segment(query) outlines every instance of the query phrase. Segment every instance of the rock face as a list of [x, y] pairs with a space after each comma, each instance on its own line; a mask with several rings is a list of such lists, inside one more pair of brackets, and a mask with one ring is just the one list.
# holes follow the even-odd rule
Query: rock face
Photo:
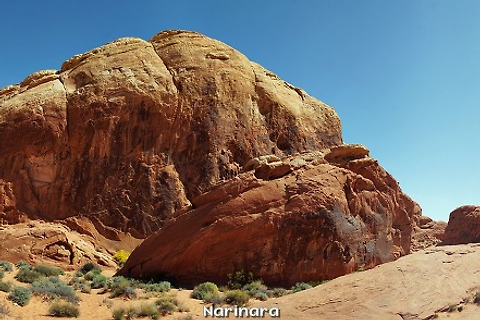
[[445, 231], [443, 244], [451, 244], [449, 245], [457, 244], [476, 243], [480, 242], [480, 206], [470, 205], [466, 205], [458, 208], [451, 212], [448, 223]]
[[426, 216], [417, 216], [416, 218], [414, 230], [412, 235], [412, 239], [411, 250], [414, 251], [424, 250], [428, 247], [436, 245], [441, 243], [444, 237], [445, 230], [447, 226], [447, 223], [440, 221], [436, 221]]
[[[265, 163], [232, 179], [216, 186], [212, 190], [192, 199], [195, 209], [179, 213], [175, 220], [152, 235], [136, 248], [119, 274], [141, 278], [171, 277], [184, 284], [193, 284], [207, 280], [225, 283], [229, 273], [243, 268], [249, 270], [269, 284], [276, 285], [291, 285], [297, 282], [330, 279], [363, 268], [369, 268], [381, 263], [389, 261], [409, 252], [413, 222], [421, 212], [420, 207], [401, 191], [397, 182], [373, 159], [368, 156], [368, 149], [358, 145], [344, 145], [319, 152], [284, 158], [281, 163], [290, 167], [290, 171], [273, 180], [266, 169], [262, 178], [256, 175], [258, 168], [269, 168]], [[276, 171], [277, 166], [271, 166], [272, 173]]]
[[[144, 237], [156, 230], [176, 211], [188, 208], [193, 200], [219, 182], [235, 177], [250, 159], [268, 154], [282, 157], [296, 153], [316, 150], [342, 144], [340, 121], [333, 109], [280, 79], [227, 45], [194, 32], [170, 31], [158, 34], [148, 42], [134, 38], [123, 38], [64, 62], [60, 71], [43, 71], [32, 74], [21, 83], [0, 90], [0, 217], [4, 223], [19, 223], [25, 216], [49, 220], [85, 216], [105, 235], [117, 240], [119, 231], [128, 232], [137, 237]], [[287, 173], [290, 169], [284, 166], [277, 169], [273, 177]]]
[[87, 262], [94, 262], [104, 266], [115, 267], [116, 264], [111, 254], [101, 245], [91, 237], [80, 234], [63, 225], [56, 223], [50, 223], [38, 221], [30, 221], [30, 222], [0, 227], [0, 240], [2, 244], [0, 248], [0, 258], [15, 263], [22, 260], [32, 263], [45, 263], [57, 265], [69, 269], [74, 269]]

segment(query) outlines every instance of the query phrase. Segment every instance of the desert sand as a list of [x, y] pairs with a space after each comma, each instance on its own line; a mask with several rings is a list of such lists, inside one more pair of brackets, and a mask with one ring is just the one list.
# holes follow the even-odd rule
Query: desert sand
[[255, 304], [269, 307], [276, 305], [281, 307], [281, 319], [433, 319], [436, 315], [440, 318], [465, 319], [478, 319], [480, 308], [471, 302], [476, 292], [480, 290], [480, 244], [467, 244], [463, 245], [431, 247], [401, 258], [394, 262], [381, 265], [367, 271], [354, 273], [338, 278], [320, 286], [264, 303]]

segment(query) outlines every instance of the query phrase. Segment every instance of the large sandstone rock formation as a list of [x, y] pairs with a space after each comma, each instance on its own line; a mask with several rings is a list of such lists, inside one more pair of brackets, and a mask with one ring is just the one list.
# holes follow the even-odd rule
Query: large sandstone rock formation
[[[330, 278], [391, 260], [410, 251], [412, 231], [420, 213], [418, 205], [402, 193], [396, 181], [370, 157], [367, 149], [359, 145], [343, 145], [339, 118], [332, 108], [282, 80], [227, 45], [194, 32], [168, 31], [157, 35], [148, 42], [133, 38], [121, 39], [66, 61], [59, 71], [43, 71], [32, 74], [21, 83], [0, 90], [0, 217], [2, 224], [23, 223], [30, 218], [59, 221], [92, 238], [99, 238], [98, 232], [109, 239], [123, 240], [126, 232], [140, 239], [165, 226], [136, 250], [121, 273], [137, 277], [172, 276], [185, 283], [210, 279], [224, 282], [228, 273], [246, 267], [270, 283], [284, 284]], [[70, 241], [59, 232], [60, 241], [52, 244], [45, 240], [35, 252], [71, 256]]]
[[443, 244], [451, 244], [449, 245], [457, 244], [476, 243], [480, 242], [480, 206], [470, 205], [466, 205], [458, 208], [451, 212], [447, 226], [443, 238]]
[[220, 181], [234, 177], [251, 158], [271, 153], [281, 156], [342, 144], [339, 118], [331, 107], [307, 95], [304, 91], [285, 82], [227, 45], [193, 32], [169, 31], [158, 34], [148, 42], [134, 38], [121, 39], [67, 60], [59, 71], [43, 71], [31, 74], [21, 84], [0, 89], [0, 218], [7, 223], [19, 223], [24, 215], [46, 219], [73, 219], [78, 216], [86, 217], [106, 236], [119, 240], [118, 231], [130, 232], [134, 236], [143, 237], [158, 229], [175, 211], [189, 207], [192, 200]]
[[[299, 281], [309, 281], [329, 279], [388, 261], [410, 252], [410, 244], [414, 221], [421, 211], [420, 207], [401, 191], [398, 184], [375, 160], [368, 156], [368, 150], [358, 145], [344, 145], [321, 151], [270, 162], [265, 158], [256, 161], [256, 167], [246, 166], [251, 170], [217, 186], [210, 191], [192, 199], [195, 209], [185, 212], [179, 212], [175, 220], [145, 240], [133, 253], [119, 274], [141, 278], [170, 277], [186, 285], [208, 280], [224, 283], [228, 280], [227, 275], [236, 270], [247, 269], [269, 284], [291, 285]], [[289, 167], [280, 174], [275, 174], [280, 167]]]

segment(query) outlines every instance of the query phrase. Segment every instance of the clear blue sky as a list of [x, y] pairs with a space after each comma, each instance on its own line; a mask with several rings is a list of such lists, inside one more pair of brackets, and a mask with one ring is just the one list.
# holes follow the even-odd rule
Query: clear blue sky
[[214, 1], [210, 0], [196, 1], [24, 1], [2, 2], [0, 26], [0, 87], [19, 82], [32, 72], [43, 69], [58, 69], [67, 58], [120, 37], [135, 36], [147, 39], [164, 29], [185, 29], [198, 31], [229, 44], [289, 82], [305, 89], [308, 93], [333, 106], [342, 118], [344, 140], [349, 143], [362, 143], [400, 183], [404, 191], [422, 206], [425, 214], [440, 220], [447, 220], [450, 211], [463, 204], [479, 204], [480, 158], [480, 0], [349, 1], [345, 0], [317, 1]]

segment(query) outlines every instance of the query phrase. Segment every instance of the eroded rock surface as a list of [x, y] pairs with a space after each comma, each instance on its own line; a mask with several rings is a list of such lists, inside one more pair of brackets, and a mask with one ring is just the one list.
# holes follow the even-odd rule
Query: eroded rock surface
[[476, 243], [480, 242], [480, 206], [470, 205], [466, 205], [458, 208], [451, 212], [448, 223], [445, 231], [443, 244], [457, 244]]
[[447, 226], [447, 223], [442, 221], [436, 221], [426, 216], [417, 216], [414, 229], [412, 236], [412, 251], [417, 251], [425, 249], [431, 246], [437, 245], [441, 243], [444, 237], [445, 230]]
[[227, 45], [194, 32], [168, 31], [156, 35], [149, 42], [134, 38], [123, 38], [67, 60], [59, 71], [50, 70], [34, 73], [21, 83], [0, 90], [0, 211], [4, 223], [18, 223], [25, 216], [53, 220], [80, 216], [90, 218], [97, 228], [114, 240], [117, 232], [128, 232], [137, 237], [144, 237], [157, 229], [178, 210], [184, 210], [191, 205], [191, 201], [220, 181], [235, 177], [250, 159], [267, 154], [274, 154], [281, 157], [299, 152], [312, 151], [342, 143], [339, 117], [332, 108], [282, 80]]
[[28, 222], [5, 226], [0, 227], [0, 256], [2, 260], [6, 260], [15, 263], [21, 260], [36, 264], [40, 263], [44, 263], [57, 265], [67, 269], [75, 269], [87, 262], [94, 262], [103, 266], [116, 267], [116, 264], [112, 256], [113, 252], [109, 252], [106, 248], [93, 238], [76, 232], [65, 226], [57, 223], [51, 223], [40, 221], [30, 221]]
[[262, 179], [255, 173], [264, 164], [216, 186], [212, 190], [194, 198], [192, 202], [196, 208], [179, 214], [176, 219], [144, 241], [132, 254], [120, 274], [146, 279], [160, 275], [172, 277], [181, 283], [192, 284], [208, 280], [225, 284], [229, 273], [246, 268], [269, 284], [290, 285], [302, 281], [314, 281], [334, 278], [362, 268], [368, 268], [394, 259], [410, 252], [411, 235], [416, 217], [422, 213], [420, 207], [402, 192], [397, 182], [373, 159], [368, 156], [368, 149], [356, 145], [339, 148], [325, 149], [315, 154], [298, 155], [282, 159], [281, 163], [288, 164], [301, 159], [306, 163], [275, 179], [268, 176]]

